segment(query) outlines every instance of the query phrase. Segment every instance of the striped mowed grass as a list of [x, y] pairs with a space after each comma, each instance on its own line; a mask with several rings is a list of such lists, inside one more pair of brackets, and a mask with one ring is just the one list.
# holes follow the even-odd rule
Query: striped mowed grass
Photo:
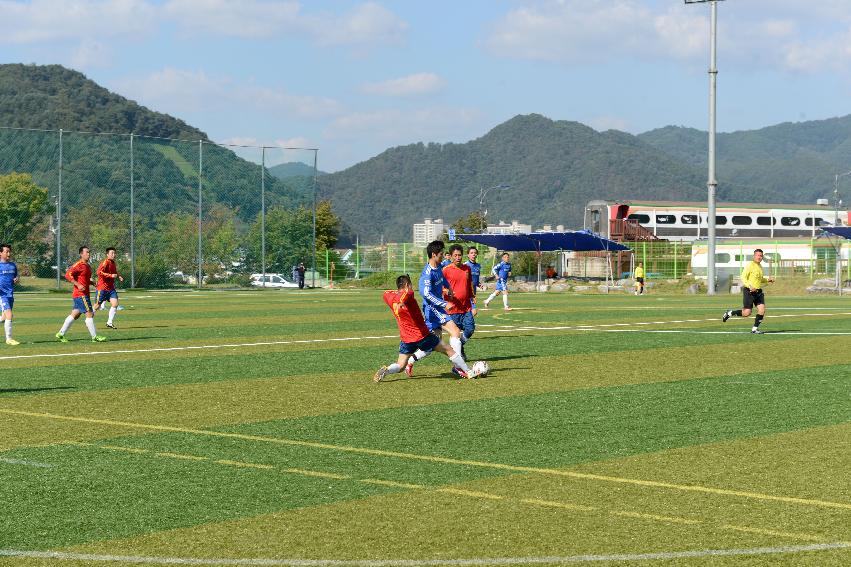
[[513, 311], [482, 310], [468, 356], [490, 361], [491, 375], [476, 381], [452, 380], [447, 359], [437, 354], [417, 364], [413, 380], [398, 374], [378, 385], [370, 380], [377, 367], [395, 360], [398, 344], [395, 324], [378, 291], [128, 292], [108, 343], [92, 344], [81, 322], [72, 327], [67, 345], [51, 339], [71, 305], [66, 296], [21, 293], [16, 299], [15, 336], [25, 344], [0, 353], [0, 565], [267, 564], [542, 564], [611, 563], [673, 565], [851, 565], [851, 299], [769, 297], [764, 336], [751, 336], [747, 321], [719, 322], [722, 309], [735, 306], [737, 297], [512, 294]]

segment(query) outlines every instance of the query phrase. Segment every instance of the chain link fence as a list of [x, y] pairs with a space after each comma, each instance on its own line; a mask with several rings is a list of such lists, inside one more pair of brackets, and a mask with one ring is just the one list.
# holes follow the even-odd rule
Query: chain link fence
[[8, 128], [0, 127], [0, 238], [12, 244], [18, 264], [31, 275], [55, 278], [59, 286], [66, 267], [75, 261], [80, 246], [89, 246], [94, 263], [104, 257], [107, 246], [116, 248], [125, 284], [134, 287], [165, 287], [175, 285], [208, 285], [216, 282], [247, 283], [253, 273], [279, 273], [289, 279], [293, 266], [303, 261], [308, 268], [315, 266], [315, 209], [317, 149], [224, 145], [203, 140], [189, 141], [130, 135]]

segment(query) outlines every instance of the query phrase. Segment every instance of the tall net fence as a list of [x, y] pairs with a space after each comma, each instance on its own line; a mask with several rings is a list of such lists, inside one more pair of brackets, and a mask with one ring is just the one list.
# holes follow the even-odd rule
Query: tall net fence
[[16, 260], [28, 274], [60, 280], [65, 270], [77, 257], [80, 246], [90, 246], [94, 263], [103, 258], [107, 247], [117, 248], [120, 270], [128, 284], [138, 287], [163, 287], [182, 284], [199, 285], [221, 281], [247, 283], [253, 273], [279, 273], [288, 277], [300, 261], [312, 270], [314, 263], [315, 164], [318, 150], [219, 145], [208, 141], [187, 141], [128, 135], [0, 128], [0, 239], [13, 245]]

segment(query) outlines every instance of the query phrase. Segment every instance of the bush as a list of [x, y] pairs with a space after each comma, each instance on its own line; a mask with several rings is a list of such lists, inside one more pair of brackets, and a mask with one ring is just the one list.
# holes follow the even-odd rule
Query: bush
[[[334, 282], [337, 287], [355, 288], [392, 289], [396, 289], [396, 278], [402, 273], [398, 272], [376, 272], [364, 278], [360, 279], [345, 280], [341, 282]], [[418, 286], [418, 276], [412, 274], [412, 282], [415, 288]]]
[[170, 271], [167, 267], [163, 259], [157, 256], [144, 256], [138, 260], [135, 275], [135, 285], [140, 288], [155, 289], [159, 289], [171, 287], [175, 284], [170, 275]]

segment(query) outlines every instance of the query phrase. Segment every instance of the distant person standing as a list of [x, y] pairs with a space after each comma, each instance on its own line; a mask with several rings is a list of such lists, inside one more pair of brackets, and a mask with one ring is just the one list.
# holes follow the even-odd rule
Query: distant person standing
[[90, 257], [90, 251], [86, 245], [79, 248], [80, 259], [66, 271], [65, 278], [74, 285], [72, 296], [73, 304], [71, 313], [64, 322], [60, 330], [55, 336], [62, 343], [69, 342], [65, 335], [73, 323], [81, 314], [85, 312], [85, 322], [93, 342], [103, 342], [107, 338], [97, 335], [90, 293], [92, 269], [88, 262]]
[[773, 282], [773, 278], [765, 278], [761, 264], [764, 254], [762, 249], [756, 249], [753, 256], [753, 260], [746, 265], [741, 274], [743, 301], [743, 308], [739, 310], [727, 310], [722, 317], [722, 322], [726, 322], [731, 316], [742, 317], [749, 317], [755, 304], [757, 308], [757, 313], [751, 334], [764, 334], [759, 328], [765, 314], [765, 303], [762, 285]]
[[303, 263], [304, 262], [300, 262], [296, 268], [296, 278], [299, 289], [303, 289], [305, 285], [305, 275], [306, 269]]
[[636, 266], [634, 274], [635, 282], [635, 295], [640, 295], [644, 293], [645, 283], [645, 270], [642, 262], [639, 262], [637, 268]]
[[509, 252], [504, 252], [501, 257], [503, 260], [492, 268], [492, 273], [496, 278], [496, 282], [495, 291], [483, 303], [487, 309], [489, 304], [497, 295], [502, 294], [503, 298], [504, 310], [508, 311], [511, 310], [508, 301], [508, 288], [507, 279], [511, 274], [512, 266], [509, 260]]
[[2, 317], [4, 322], [5, 338], [6, 345], [15, 346], [21, 344], [12, 338], [13, 305], [14, 303], [14, 286], [19, 280], [18, 272], [16, 264], [11, 261], [11, 246], [8, 244], [0, 244], [0, 310], [2, 310]]

